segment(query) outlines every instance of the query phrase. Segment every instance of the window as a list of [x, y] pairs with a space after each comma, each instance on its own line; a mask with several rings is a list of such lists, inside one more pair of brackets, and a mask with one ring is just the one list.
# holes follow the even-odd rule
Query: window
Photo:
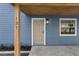
[[60, 32], [60, 36], [77, 36], [77, 19], [75, 18], [60, 18], [59, 25]]

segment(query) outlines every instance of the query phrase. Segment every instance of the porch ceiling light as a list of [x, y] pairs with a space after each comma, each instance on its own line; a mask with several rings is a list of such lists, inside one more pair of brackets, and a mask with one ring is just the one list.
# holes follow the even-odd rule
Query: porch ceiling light
[[46, 23], [48, 24], [49, 23], [49, 19], [46, 19]]

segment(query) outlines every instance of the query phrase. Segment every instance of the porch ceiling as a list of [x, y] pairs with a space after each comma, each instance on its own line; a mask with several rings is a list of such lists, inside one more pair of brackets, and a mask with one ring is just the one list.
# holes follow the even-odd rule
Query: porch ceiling
[[79, 3], [22, 3], [24, 4], [20, 3], [20, 8], [23, 12], [28, 14], [31, 15], [79, 15]]

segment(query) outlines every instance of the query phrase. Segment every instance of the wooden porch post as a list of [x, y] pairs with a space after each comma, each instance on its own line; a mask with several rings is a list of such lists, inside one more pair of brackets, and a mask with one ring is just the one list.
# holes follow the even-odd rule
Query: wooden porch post
[[14, 55], [16, 56], [20, 56], [20, 9], [19, 4], [15, 4], [15, 14], [14, 27]]

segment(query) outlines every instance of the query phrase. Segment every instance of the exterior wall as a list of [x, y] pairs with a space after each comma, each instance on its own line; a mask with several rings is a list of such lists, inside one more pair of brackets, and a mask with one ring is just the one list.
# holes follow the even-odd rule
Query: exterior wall
[[[51, 15], [53, 16], [39, 15], [32, 15], [34, 16], [25, 15], [25, 14], [21, 12], [21, 19], [20, 17], [21, 21], [21, 44], [24, 45], [31, 45], [31, 19], [32, 17], [35, 18], [33, 17], [38, 18], [43, 18], [41, 17], [46, 18], [50, 19], [49, 20], [49, 24], [45, 25], [47, 26], [46, 29], [46, 44], [49, 45], [79, 45], [79, 29], [78, 31], [79, 27], [79, 16], [78, 15], [76, 16], [55, 16]], [[13, 6], [10, 5], [12, 4], [0, 4], [0, 44], [4, 43], [5, 45], [9, 44], [7, 43], [10, 42], [10, 44], [14, 44], [14, 16], [15, 10]], [[59, 18], [77, 18], [77, 36], [70, 36], [60, 37], [59, 34]]]
[[[49, 22], [46, 26], [46, 44], [49, 45], [79, 45], [79, 29], [78, 31], [79, 27], [79, 16], [55, 16], [51, 15], [53, 16], [49, 16], [41, 15], [43, 16], [39, 15], [34, 15], [31, 17], [35, 18], [33, 17], [38, 18], [43, 18], [41, 17], [49, 19]], [[59, 34], [59, 18], [77, 18], [77, 36], [66, 36], [60, 37]]]
[[21, 21], [21, 44], [24, 45], [31, 45], [31, 19], [29, 15], [25, 15], [24, 13], [21, 13], [21, 19], [20, 17]]
[[[10, 4], [6, 3], [2, 3], [2, 5], [0, 2], [0, 46], [1, 44], [8, 45], [8, 44], [13, 45], [14, 43], [14, 22], [15, 8]], [[30, 45], [31, 43], [31, 36], [30, 38], [31, 34], [31, 28], [30, 30], [31, 26], [31, 20], [29, 15], [25, 15], [25, 14], [21, 12], [21, 19], [20, 17], [21, 21], [21, 44], [24, 45]]]
[[14, 31], [13, 27], [14, 23], [14, 10], [13, 6], [9, 5], [11, 4], [6, 4], [0, 3], [0, 44], [4, 44], [4, 42], [6, 46], [8, 43], [8, 41], [11, 45], [14, 41], [14, 37], [12, 36], [14, 36], [13, 31]]

